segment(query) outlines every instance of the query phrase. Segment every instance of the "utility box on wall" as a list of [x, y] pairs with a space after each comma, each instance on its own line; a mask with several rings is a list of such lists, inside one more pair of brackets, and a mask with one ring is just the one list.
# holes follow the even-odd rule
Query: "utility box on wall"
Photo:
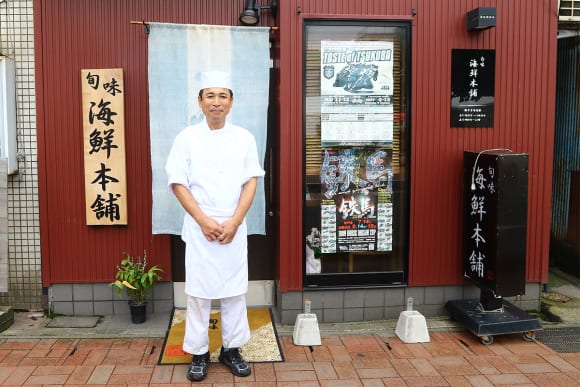
[[507, 150], [489, 150], [480, 152], [464, 151], [464, 192], [463, 263], [464, 275], [475, 282], [482, 290], [489, 289], [494, 298], [521, 295], [525, 293], [526, 266], [527, 201], [528, 181], [528, 154], [514, 153]]
[[8, 174], [14, 174], [18, 172], [17, 157], [16, 124], [16, 97], [15, 74], [15, 61], [4, 56], [0, 56], [0, 157], [7, 158], [8, 164]]

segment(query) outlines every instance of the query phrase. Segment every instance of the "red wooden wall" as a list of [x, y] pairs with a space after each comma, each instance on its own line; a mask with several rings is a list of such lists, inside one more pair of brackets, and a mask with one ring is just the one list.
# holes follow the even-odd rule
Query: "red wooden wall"
[[[302, 90], [302, 21], [306, 18], [400, 19], [412, 21], [412, 60], [411, 175], [409, 284], [413, 286], [460, 284], [462, 154], [464, 149], [508, 148], [529, 154], [529, 187], [527, 281], [534, 282], [547, 280], [556, 64], [557, 0], [438, 0], [280, 0], [277, 18], [280, 60], [278, 151], [277, 274], [281, 291], [302, 289]], [[142, 27], [130, 24], [132, 20], [183, 23], [238, 25], [238, 16], [244, 6], [245, 0], [34, 0], [39, 187], [40, 196], [43, 284], [110, 281], [116, 264], [124, 251], [140, 254], [144, 249], [170, 272], [169, 237], [151, 235], [151, 186], [147, 86], [147, 39]], [[84, 68], [124, 67], [129, 215], [129, 227], [87, 227], [84, 220], [83, 169], [80, 70]], [[449, 127], [450, 93], [450, 57], [452, 48], [496, 49], [495, 127], [487, 129], [457, 129]], [[497, 27], [486, 31], [468, 34], [465, 27], [465, 13], [479, 6], [497, 7]], [[262, 25], [269, 25], [268, 14], [264, 12]]]
[[[303, 244], [301, 232], [302, 114], [302, 20], [310, 18], [332, 18], [357, 19], [376, 18], [408, 20], [414, 8], [417, 13], [412, 19], [412, 69], [411, 168], [409, 286], [462, 284], [461, 268], [462, 218], [462, 164], [463, 150], [479, 150], [493, 148], [506, 148], [529, 154], [528, 236], [527, 249], [527, 282], [547, 281], [553, 141], [557, 34], [557, 0], [517, 0], [505, 1], [483, 0], [374, 0], [342, 1], [314, 0], [286, 0], [281, 2], [280, 24], [281, 50], [280, 115], [280, 156], [282, 168], [279, 173], [280, 207], [280, 254], [280, 287], [282, 291], [301, 289], [301, 261]], [[450, 58], [452, 48], [496, 49], [495, 128], [479, 129], [450, 128]], [[489, 30], [467, 33], [465, 14], [476, 7], [497, 7], [497, 26]]]
[[[38, 141], [39, 198], [40, 202], [42, 270], [44, 287], [57, 283], [110, 282], [114, 277], [116, 265], [125, 251], [139, 256], [146, 249], [152, 263], [160, 263], [166, 271], [164, 279], [171, 280], [169, 236], [163, 235], [153, 236], [151, 232], [151, 178], [149, 133], [147, 63], [147, 37], [142, 26], [130, 24], [131, 21], [145, 21], [202, 24], [238, 25], [238, 17], [245, 4], [245, 0], [130, 0], [34, 0], [35, 57]], [[118, 68], [124, 68], [125, 92], [125, 114], [128, 208], [129, 226], [89, 227], [85, 225], [85, 210], [80, 70], [88, 68]]]

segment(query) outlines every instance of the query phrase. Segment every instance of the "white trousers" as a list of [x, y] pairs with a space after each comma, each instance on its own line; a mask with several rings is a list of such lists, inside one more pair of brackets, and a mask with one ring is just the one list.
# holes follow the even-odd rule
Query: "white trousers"
[[[183, 343], [183, 351], [195, 355], [201, 355], [209, 352], [209, 322], [212, 300], [194, 297], [188, 295], [184, 338]], [[222, 336], [222, 344], [224, 348], [239, 348], [248, 342], [250, 338], [250, 330], [247, 316], [246, 299], [245, 293], [243, 295], [220, 299], [221, 322]]]

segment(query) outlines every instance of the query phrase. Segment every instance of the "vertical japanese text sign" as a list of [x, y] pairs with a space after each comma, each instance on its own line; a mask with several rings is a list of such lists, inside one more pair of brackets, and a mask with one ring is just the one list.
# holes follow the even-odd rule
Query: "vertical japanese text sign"
[[85, 175], [86, 223], [90, 225], [127, 225], [126, 169], [125, 152], [124, 103], [124, 92], [123, 69], [91, 69], [81, 71], [83, 115], [84, 167]]
[[452, 49], [451, 76], [451, 104], [450, 121], [451, 127], [462, 128], [494, 128], [495, 72], [495, 50]]
[[478, 157], [472, 163], [472, 181], [466, 180], [467, 185], [465, 198], [466, 200], [465, 224], [467, 235], [465, 235], [466, 241], [464, 245], [465, 250], [464, 254], [467, 259], [465, 266], [464, 264], [465, 275], [473, 280], [480, 286], [484, 283], [493, 280], [493, 268], [488, 260], [493, 259], [493, 248], [489, 245], [494, 243], [492, 234], [494, 231], [492, 226], [494, 222], [492, 218], [494, 213], [487, 207], [494, 201], [493, 197], [495, 194], [495, 169], [493, 164], [477, 163]]
[[526, 154], [513, 152], [507, 149], [495, 149], [478, 152], [464, 151], [464, 205], [463, 260], [464, 276], [476, 282], [479, 286], [493, 291], [496, 296], [512, 296], [524, 294], [526, 274], [527, 216], [527, 191], [528, 158]]

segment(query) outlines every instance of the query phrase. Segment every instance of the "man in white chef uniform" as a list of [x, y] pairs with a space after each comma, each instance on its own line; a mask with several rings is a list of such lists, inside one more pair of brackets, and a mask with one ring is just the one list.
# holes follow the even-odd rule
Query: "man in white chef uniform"
[[184, 128], [175, 138], [166, 166], [168, 185], [186, 211], [182, 231], [182, 238], [186, 245], [185, 257], [187, 306], [186, 323], [183, 350], [194, 355], [186, 376], [192, 381], [201, 381], [206, 377], [210, 360], [208, 331], [212, 299], [220, 299], [222, 326], [222, 346], [219, 357], [219, 362], [227, 366], [235, 376], [249, 376], [252, 370], [241, 356], [239, 348], [249, 341], [250, 333], [246, 307], [246, 294], [248, 287], [247, 235], [245, 217], [255, 195], [257, 180], [265, 175], [260, 165], [255, 140], [251, 132], [225, 121], [233, 103], [233, 96], [230, 74], [221, 72], [202, 72], [198, 103], [205, 117], [204, 122]]

